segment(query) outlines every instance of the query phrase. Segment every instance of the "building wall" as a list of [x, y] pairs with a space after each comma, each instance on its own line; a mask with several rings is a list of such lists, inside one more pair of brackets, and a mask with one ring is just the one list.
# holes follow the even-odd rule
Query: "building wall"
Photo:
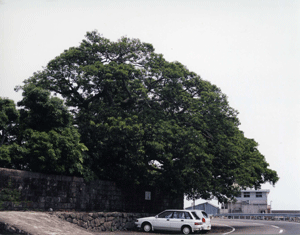
[[[55, 211], [109, 211], [130, 212], [153, 213], [157, 213], [165, 209], [172, 208], [183, 208], [184, 199], [183, 195], [175, 198], [162, 192], [158, 189], [149, 187], [137, 188], [124, 187], [122, 188], [118, 187], [115, 182], [98, 180], [91, 182], [85, 182], [83, 178], [57, 175], [49, 175], [38, 173], [2, 168], [0, 168], [0, 210], [41, 210], [45, 211], [51, 208]], [[17, 194], [17, 199], [14, 199], [15, 203], [12, 203], [8, 196], [12, 196]], [[146, 194], [151, 197], [146, 199]]]
[[[249, 192], [251, 191], [244, 191], [246, 192], [242, 192], [241, 197], [236, 197], [237, 201], [242, 201], [249, 200], [251, 204], [267, 204], [267, 192], [265, 191], [255, 191]], [[261, 193], [262, 197], [258, 197], [257, 198], [256, 193]], [[245, 193], [249, 193], [250, 197], [245, 197]]]
[[[226, 204], [221, 208], [220, 213], [268, 213], [267, 196], [269, 192], [269, 190], [246, 190], [241, 192], [241, 197], [236, 197], [236, 202], [230, 202]], [[249, 195], [249, 197], [245, 197], [245, 194], [246, 192], [246, 195]], [[261, 195], [261, 197], [257, 197], [257, 195]]]
[[242, 209], [243, 213], [267, 213], [267, 205], [253, 205], [249, 204], [251, 205], [244, 205]]

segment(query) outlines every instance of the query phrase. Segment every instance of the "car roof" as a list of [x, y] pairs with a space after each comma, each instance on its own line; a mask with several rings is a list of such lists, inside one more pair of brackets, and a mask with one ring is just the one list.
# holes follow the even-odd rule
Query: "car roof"
[[168, 209], [163, 211], [176, 211], [187, 212], [191, 212], [202, 211], [204, 210], [190, 210], [176, 209]]
[[177, 209], [168, 209], [166, 210], [163, 211], [187, 211], [189, 210]]

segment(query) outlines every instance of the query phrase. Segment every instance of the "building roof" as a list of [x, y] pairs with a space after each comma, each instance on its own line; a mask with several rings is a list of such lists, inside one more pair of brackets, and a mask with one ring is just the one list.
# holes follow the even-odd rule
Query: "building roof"
[[219, 207], [212, 204], [208, 202], [203, 202], [205, 203], [201, 203], [194, 206], [187, 207], [186, 209], [191, 209], [191, 208], [206, 204], [216, 208], [219, 209]]
[[265, 192], [269, 193], [271, 191], [268, 189], [256, 189], [258, 190], [252, 189], [248, 189], [244, 190], [241, 190], [241, 192]]

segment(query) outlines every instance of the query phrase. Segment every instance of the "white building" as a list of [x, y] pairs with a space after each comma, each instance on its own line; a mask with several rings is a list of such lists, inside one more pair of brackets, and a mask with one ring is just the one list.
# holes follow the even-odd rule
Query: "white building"
[[222, 205], [220, 212], [221, 214], [226, 213], [270, 213], [270, 205], [269, 207], [267, 198], [270, 191], [271, 190], [265, 189], [260, 189], [256, 190], [252, 189], [249, 189], [245, 190], [241, 190], [240, 196], [236, 197], [236, 201], [230, 202], [227, 203]]

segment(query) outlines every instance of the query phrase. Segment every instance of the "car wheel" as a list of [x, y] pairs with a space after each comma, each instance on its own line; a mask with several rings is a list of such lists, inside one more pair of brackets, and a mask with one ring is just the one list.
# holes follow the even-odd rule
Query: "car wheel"
[[182, 229], [182, 233], [185, 234], [190, 234], [191, 232], [191, 228], [187, 226], [184, 226]]
[[150, 232], [152, 229], [151, 224], [147, 223], [144, 223], [142, 226], [143, 231], [146, 232]]

